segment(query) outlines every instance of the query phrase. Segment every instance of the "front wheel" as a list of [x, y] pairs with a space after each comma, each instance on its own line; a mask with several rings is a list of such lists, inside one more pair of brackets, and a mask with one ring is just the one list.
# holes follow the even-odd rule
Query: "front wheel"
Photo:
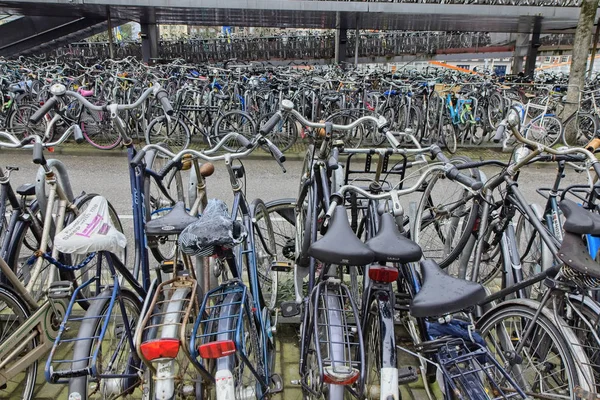
[[457, 140], [456, 129], [453, 123], [449, 120], [442, 124], [441, 131], [441, 141], [443, 146], [449, 153], [454, 154], [457, 149]]
[[[292, 118], [286, 115], [278, 123], [272, 131], [268, 133], [268, 138], [283, 152], [285, 152], [291, 148], [296, 142], [298, 135], [298, 127], [296, 121]], [[259, 127], [262, 127], [275, 113], [271, 113], [265, 115], [259, 119]]]
[[191, 140], [191, 134], [189, 128], [181, 119], [174, 117], [168, 117], [163, 115], [150, 121], [145, 133], [146, 144], [157, 144], [162, 143], [168, 145], [174, 153], [177, 153], [188, 148]]
[[[586, 113], [578, 113], [576, 117], [567, 122], [564, 126], [562, 132], [562, 140], [567, 146], [574, 147], [583, 147], [589, 143], [596, 135], [598, 128], [598, 120], [594, 115]], [[569, 136], [570, 140], [567, 140]]]
[[533, 119], [525, 128], [525, 137], [540, 143], [546, 146], [552, 146], [558, 142], [561, 137], [562, 130], [562, 123], [556, 117], [548, 115], [542, 115]]
[[252, 215], [254, 234], [254, 243], [255, 247], [254, 251], [256, 263], [256, 268], [261, 292], [265, 306], [269, 309], [273, 309], [276, 303], [278, 284], [278, 278], [277, 271], [273, 270], [272, 266], [274, 261], [277, 261], [277, 250], [274, 232], [269, 212], [265, 204], [262, 200], [257, 199], [251, 204], [250, 208]]

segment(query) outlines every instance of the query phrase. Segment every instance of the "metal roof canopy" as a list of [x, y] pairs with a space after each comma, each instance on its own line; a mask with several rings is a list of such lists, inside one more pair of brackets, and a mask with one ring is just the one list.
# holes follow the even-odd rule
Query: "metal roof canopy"
[[112, 18], [145, 23], [207, 25], [307, 28], [336, 28], [336, 12], [340, 13], [341, 28], [362, 29], [448, 31], [519, 32], [531, 32], [535, 17], [541, 17], [541, 33], [556, 32], [576, 27], [580, 11], [579, 7], [554, 7], [498, 5], [370, 2], [342, 1], [278, 0], [137, 0], [134, 7], [131, 0], [0, 0], [0, 12], [26, 15], [106, 18], [107, 6], [110, 6]]

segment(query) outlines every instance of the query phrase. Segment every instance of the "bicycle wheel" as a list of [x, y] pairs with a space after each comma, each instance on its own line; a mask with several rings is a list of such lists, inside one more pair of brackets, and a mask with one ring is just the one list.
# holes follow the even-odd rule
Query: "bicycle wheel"
[[[269, 134], [268, 137], [282, 152], [289, 150], [296, 142], [298, 135], [298, 127], [295, 120], [287, 115], [284, 116], [284, 117]], [[262, 127], [270, 118], [274, 113], [264, 115], [264, 116], [259, 119], [259, 127]]]
[[[534, 319], [540, 303], [529, 301], [523, 305], [523, 300], [519, 300], [519, 304], [515, 301], [508, 301], [484, 315], [478, 322], [478, 326], [492, 356], [506, 367], [506, 371], [526, 393], [537, 394], [547, 399], [553, 399], [566, 398], [575, 399], [574, 388], [581, 383], [577, 372], [576, 363], [583, 365], [589, 364], [584, 355], [574, 353], [570, 350], [570, 346], [551, 316], [551, 311], [547, 310]], [[518, 355], [515, 351], [520, 344], [524, 347]], [[530, 334], [525, 338], [527, 328], [531, 328]], [[521, 361], [516, 363], [516, 357]]]
[[150, 121], [145, 133], [146, 144], [156, 144], [163, 143], [169, 146], [174, 153], [177, 153], [188, 148], [191, 138], [191, 134], [187, 125], [180, 119], [176, 117], [168, 117], [163, 115]]
[[441, 132], [440, 137], [442, 145], [449, 153], [454, 154], [457, 149], [457, 140], [456, 129], [454, 125], [451, 121], [445, 121], [441, 127]]
[[488, 100], [487, 111], [487, 116], [489, 124], [492, 129], [496, 129], [502, 120], [504, 116], [505, 104], [502, 96], [499, 93], [495, 92], [490, 95]]
[[[562, 134], [562, 140], [567, 146], [576, 147], [583, 147], [589, 143], [596, 135], [598, 128], [598, 123], [597, 119], [594, 115], [586, 113], [580, 113], [578, 112], [576, 117], [567, 122], [563, 127]], [[568, 134], [572, 129], [576, 135], [574, 141], [568, 141], [567, 138]]]
[[[332, 133], [332, 138], [335, 140], [343, 140], [345, 148], [355, 148], [359, 147], [363, 139], [365, 126], [361, 124], [350, 131], [341, 131]], [[331, 115], [325, 121], [338, 125], [347, 125], [353, 123], [357, 118], [347, 112], [342, 112]]]
[[373, 301], [367, 310], [366, 324], [363, 327], [364, 332], [365, 354], [366, 361], [365, 394], [367, 399], [380, 399], [381, 386], [382, 358], [381, 360], [382, 350], [381, 321], [379, 319], [379, 310], [377, 301]]
[[295, 222], [295, 214], [296, 200], [292, 198], [276, 200], [265, 203], [271, 222], [273, 229], [277, 255], [277, 260], [287, 260], [294, 261]]
[[562, 123], [556, 117], [548, 115], [540, 115], [532, 120], [525, 128], [524, 136], [535, 141], [547, 146], [552, 146], [557, 143], [560, 138], [561, 140], [561, 134], [563, 130]]
[[277, 297], [278, 281], [278, 272], [272, 269], [273, 262], [276, 261], [277, 250], [274, 232], [270, 217], [269, 211], [262, 200], [256, 198], [250, 206], [251, 216], [253, 222], [256, 266], [259, 282], [261, 292], [265, 306], [272, 310], [275, 306]]
[[[162, 183], [172, 200], [165, 195], [153, 177], [146, 175], [144, 179], [144, 197], [146, 216], [147, 221], [166, 215], [177, 201], [185, 201], [184, 190], [180, 169], [174, 168], [165, 176]], [[157, 262], [174, 259], [176, 245], [176, 238], [165, 236], [152, 241], [148, 246]], [[147, 167], [154, 171], [160, 171], [168, 163], [169, 159], [164, 157], [158, 152], [154, 152], [146, 156]], [[161, 144], [165, 149], [170, 150], [169, 146]]]
[[[36, 112], [39, 107], [34, 106], [30, 104], [21, 104], [11, 112], [6, 122], [7, 130], [21, 140], [29, 136], [35, 135], [44, 138], [45, 133], [47, 126], [47, 122], [45, 118], [43, 118], [37, 123], [30, 122], [30, 117]], [[50, 137], [43, 140], [50, 142], [52, 139], [52, 133]]]
[[415, 105], [411, 105], [409, 112], [409, 118], [405, 128], [412, 129], [413, 133], [412, 134], [416, 137], [420, 137], [419, 132], [422, 122], [421, 110]]
[[[4, 343], [17, 329], [25, 323], [30, 316], [30, 313], [25, 303], [20, 300], [19, 296], [7, 287], [0, 285], [0, 343]], [[15, 398], [28, 400], [33, 398], [37, 372], [38, 361], [34, 361], [21, 372], [7, 380], [2, 379], [3, 384], [0, 388], [0, 398]], [[37, 339], [33, 337], [13, 360], [13, 362], [17, 362], [34, 349], [37, 345]], [[5, 262], [0, 259], [0, 263]]]
[[[214, 130], [214, 135], [217, 140], [221, 140], [229, 133], [234, 132], [242, 135], [248, 139], [253, 138], [256, 133], [256, 123], [249, 114], [238, 110], [234, 110], [226, 113], [219, 117], [215, 123]], [[234, 139], [230, 139], [224, 144], [223, 148], [230, 152], [234, 152], [241, 151], [240, 144]]]
[[[449, 267], [462, 251], [473, 230], [479, 208], [479, 204], [471, 193], [461, 185], [454, 181], [445, 178], [445, 174], [441, 172], [432, 176], [429, 180], [419, 203], [415, 218], [414, 239], [421, 247], [425, 258], [434, 260], [443, 268]], [[480, 180], [480, 172], [475, 168], [461, 171], [476, 179]], [[450, 160], [457, 165], [472, 161], [465, 157], [457, 157]]]
[[428, 130], [432, 131], [436, 131], [439, 125], [440, 111], [442, 106], [443, 100], [437, 93], [432, 93], [429, 97], [426, 110], [427, 116], [427, 121], [426, 125]]
[[[128, 331], [133, 334], [140, 319], [142, 305], [137, 296], [128, 290], [121, 287], [111, 311], [110, 295], [112, 288], [105, 290], [97, 300], [92, 300], [85, 317], [81, 324], [73, 349], [72, 370], [82, 370], [86, 368], [90, 371], [95, 371], [97, 376], [88, 375], [71, 379], [69, 383], [69, 394], [79, 393], [82, 399], [96, 399], [115, 398], [121, 394], [131, 394], [140, 382], [137, 373], [141, 367], [129, 345]], [[105, 335], [102, 341], [98, 339], [108, 318]], [[129, 377], [113, 377], [99, 378], [98, 376], [121, 375], [133, 375]], [[92, 358], [98, 348], [97, 359]]]
[[121, 137], [118, 131], [113, 127], [109, 112], [101, 111], [92, 111], [84, 107], [82, 111], [79, 123], [84, 137], [92, 146], [102, 150], [109, 150], [118, 146], [121, 141]]

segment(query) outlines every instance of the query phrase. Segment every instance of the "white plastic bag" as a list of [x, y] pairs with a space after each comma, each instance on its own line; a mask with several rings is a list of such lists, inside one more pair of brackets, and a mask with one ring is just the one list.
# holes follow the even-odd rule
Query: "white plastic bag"
[[100, 196], [94, 196], [87, 207], [82, 214], [60, 232], [55, 238], [55, 245], [56, 249], [65, 254], [86, 254], [98, 251], [108, 251], [118, 256], [121, 255], [127, 243], [125, 235], [117, 230], [113, 225], [110, 219], [108, 203], [104, 197]]

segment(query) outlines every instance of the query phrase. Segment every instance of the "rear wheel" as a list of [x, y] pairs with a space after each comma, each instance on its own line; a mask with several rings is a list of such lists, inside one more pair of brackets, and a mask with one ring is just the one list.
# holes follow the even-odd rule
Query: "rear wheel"
[[[296, 121], [292, 118], [286, 115], [275, 127], [272, 131], [268, 133], [268, 138], [283, 152], [289, 150], [296, 142], [298, 135], [298, 127]], [[259, 127], [262, 127], [271, 117], [275, 113], [271, 113], [263, 116], [259, 121]]]
[[451, 121], [447, 120], [442, 124], [441, 131], [441, 141], [443, 146], [449, 153], [454, 154], [457, 149], [457, 138], [456, 129], [454, 125]]
[[[256, 123], [249, 114], [238, 110], [234, 110], [226, 113], [221, 116], [216, 120], [214, 128], [214, 135], [217, 141], [221, 140], [228, 134], [232, 132], [240, 134], [250, 140], [256, 134]], [[236, 139], [230, 139], [224, 144], [223, 148], [227, 151], [232, 152], [243, 151], [240, 144]]]
[[[562, 132], [562, 140], [567, 146], [574, 147], [583, 147], [586, 145], [595, 137], [598, 130], [598, 123], [597, 119], [594, 115], [586, 113], [578, 113], [577, 116], [564, 125]], [[575, 141], [568, 141], [567, 136], [572, 130], [575, 135]]]
[[544, 115], [536, 118], [529, 123], [525, 128], [525, 137], [532, 140], [540, 143], [546, 146], [552, 146], [557, 143], [560, 138], [561, 140], [562, 124], [555, 116]]
[[174, 117], [161, 116], [149, 122], [145, 133], [145, 137], [147, 144], [156, 144], [163, 143], [169, 146], [174, 153], [177, 153], [189, 147], [191, 136], [189, 128], [181, 119]]
[[[28, 308], [11, 289], [0, 285], [0, 344], [2, 344], [21, 326], [26, 322], [30, 315]], [[0, 397], [4, 398], [33, 399], [37, 371], [38, 361], [34, 361], [22, 371], [5, 383], [0, 389]], [[34, 338], [27, 342], [25, 346], [22, 350], [12, 361], [16, 363], [34, 349], [37, 344], [37, 339]]]
[[102, 150], [109, 150], [115, 148], [121, 141], [121, 137], [118, 131], [114, 128], [109, 112], [101, 111], [96, 111], [90, 110], [84, 107], [81, 114], [80, 121], [80, 125], [84, 138], [93, 146]]
[[250, 208], [252, 213], [251, 217], [253, 221], [256, 265], [260, 287], [263, 298], [264, 304], [267, 308], [272, 309], [275, 307], [277, 297], [278, 281], [277, 271], [272, 269], [273, 262], [276, 261], [277, 251], [275, 236], [269, 213], [263, 201], [257, 199], [252, 204]]

